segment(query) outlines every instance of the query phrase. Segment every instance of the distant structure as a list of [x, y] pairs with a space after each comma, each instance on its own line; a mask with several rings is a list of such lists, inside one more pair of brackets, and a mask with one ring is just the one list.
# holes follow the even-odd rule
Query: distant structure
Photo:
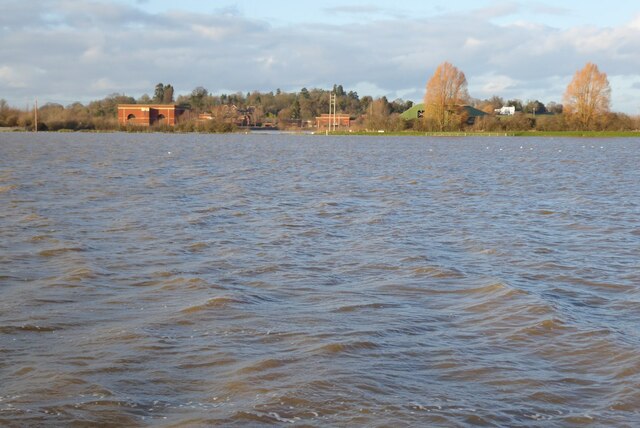
[[231, 123], [239, 127], [243, 127], [258, 126], [255, 116], [255, 106], [250, 106], [244, 109], [239, 108], [234, 105], [221, 105], [213, 107], [209, 112], [198, 114], [198, 120], [200, 121], [215, 120], [226, 123]]
[[[469, 125], [473, 125], [477, 118], [486, 116], [486, 113], [480, 110], [468, 105], [460, 105], [455, 107], [451, 110], [459, 114], [466, 116], [466, 123]], [[407, 120], [419, 119], [423, 118], [426, 108], [423, 103], [418, 103], [420, 104], [415, 104], [409, 109], [402, 113], [400, 116], [402, 119]]]
[[425, 106], [423, 103], [417, 103], [419, 104], [415, 104], [410, 108], [401, 114], [400, 117], [405, 120], [418, 119], [424, 118]]
[[177, 105], [153, 104], [120, 104], [118, 107], [118, 121], [120, 125], [131, 125], [145, 127], [149, 127], [155, 125], [161, 125], [176, 126], [179, 117], [186, 111]]
[[331, 128], [333, 130], [340, 128], [349, 128], [351, 124], [351, 117], [347, 114], [337, 114], [334, 113], [330, 114], [322, 114], [316, 117], [316, 129], [327, 129]]
[[499, 115], [510, 116], [516, 115], [515, 114], [515, 106], [504, 106], [498, 109], [495, 109], [495, 113]]
[[478, 118], [481, 118], [487, 115], [485, 112], [469, 105], [458, 106], [458, 113], [466, 116], [466, 125], [473, 125]]

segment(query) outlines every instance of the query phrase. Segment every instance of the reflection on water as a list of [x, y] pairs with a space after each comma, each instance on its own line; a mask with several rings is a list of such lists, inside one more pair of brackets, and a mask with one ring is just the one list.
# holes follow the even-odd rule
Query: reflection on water
[[483, 425], [518, 426], [632, 426], [640, 420], [640, 184], [640, 146], [637, 140], [359, 138], [279, 135], [178, 135], [0, 134], [0, 425], [87, 424], [194, 426], [213, 424], [235, 425], [368, 426]]

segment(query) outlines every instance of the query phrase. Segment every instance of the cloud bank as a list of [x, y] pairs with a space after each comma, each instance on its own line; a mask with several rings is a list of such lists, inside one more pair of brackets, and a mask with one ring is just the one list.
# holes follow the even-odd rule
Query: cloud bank
[[[426, 82], [439, 62], [450, 61], [466, 73], [471, 95], [478, 98], [494, 96], [559, 102], [572, 75], [588, 61], [595, 62], [609, 77], [612, 84], [614, 110], [640, 114], [640, 75], [640, 17], [631, 17], [626, 25], [614, 28], [586, 26], [561, 29], [522, 21], [498, 24], [500, 18], [512, 14], [518, 5], [512, 2], [498, 7], [443, 14], [424, 19], [381, 14], [380, 10], [366, 10], [362, 21], [338, 25], [311, 23], [278, 26], [245, 16], [233, 9], [204, 13], [177, 11], [153, 14], [144, 11], [144, 1], [128, 5], [99, 1], [44, 0], [20, 1], [6, 0], [0, 18], [0, 97], [18, 106], [35, 98], [64, 104], [101, 98], [114, 92], [137, 96], [152, 92], [156, 82], [170, 83], [181, 93], [187, 93], [197, 86], [203, 86], [213, 93], [282, 90], [297, 91], [304, 87], [329, 88], [335, 83], [365, 95], [421, 100]], [[345, 4], [341, 12], [351, 13], [356, 10]], [[553, 9], [552, 13], [563, 14], [563, 9]]]

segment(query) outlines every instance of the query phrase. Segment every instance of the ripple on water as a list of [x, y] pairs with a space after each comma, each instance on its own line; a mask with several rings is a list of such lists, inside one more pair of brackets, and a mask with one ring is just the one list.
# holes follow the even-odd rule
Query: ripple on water
[[288, 359], [287, 360], [279, 359], [269, 358], [255, 362], [254, 362], [247, 366], [241, 368], [236, 371], [237, 375], [258, 374], [264, 374], [275, 369], [280, 369], [284, 367], [293, 361]]
[[64, 247], [60, 247], [49, 249], [39, 251], [38, 254], [42, 257], [54, 257], [64, 255], [68, 253], [73, 253], [82, 252], [86, 250], [82, 247], [76, 246], [72, 246], [68, 247], [66, 246]]
[[57, 331], [61, 329], [62, 327], [53, 326], [49, 325], [44, 325], [26, 324], [24, 325], [6, 325], [0, 326], [0, 333], [4, 334], [13, 335], [18, 335], [21, 333], [49, 333]]
[[107, 272], [87, 267], [77, 267], [69, 270], [62, 278], [64, 281], [75, 282], [81, 282], [83, 281], [97, 278], [106, 274]]
[[16, 189], [18, 189], [18, 186], [14, 184], [9, 184], [11, 185], [4, 185], [0, 186], [0, 193], [8, 193]]
[[450, 278], [454, 279], [459, 278], [463, 278], [464, 274], [455, 268], [445, 268], [437, 266], [422, 266], [411, 269], [415, 276], [424, 276], [436, 278]]
[[207, 249], [210, 245], [210, 244], [203, 242], [198, 242], [188, 245], [187, 249], [189, 252], [196, 253], [201, 252]]
[[349, 305], [342, 306], [332, 311], [334, 312], [339, 313], [347, 313], [363, 311], [375, 310], [392, 309], [399, 308], [400, 305], [393, 303], [371, 303], [367, 304], [363, 304]]
[[225, 290], [225, 287], [208, 281], [199, 277], [183, 277], [181, 276], [173, 278], [173, 274], [169, 274], [164, 278], [171, 278], [159, 281], [160, 289], [165, 292], [170, 292], [174, 291], [179, 292], [189, 292], [211, 290]]
[[219, 296], [217, 297], [208, 299], [205, 303], [193, 305], [188, 307], [181, 310], [181, 313], [190, 314], [197, 313], [214, 309], [223, 309], [230, 306], [235, 305], [239, 305], [246, 304], [250, 303], [250, 301], [239, 298], [232, 296]]
[[348, 354], [355, 355], [363, 352], [375, 350], [380, 347], [377, 343], [369, 341], [351, 341], [349, 342], [337, 342], [325, 344], [311, 351], [314, 354], [325, 354], [329, 355], [340, 354]]

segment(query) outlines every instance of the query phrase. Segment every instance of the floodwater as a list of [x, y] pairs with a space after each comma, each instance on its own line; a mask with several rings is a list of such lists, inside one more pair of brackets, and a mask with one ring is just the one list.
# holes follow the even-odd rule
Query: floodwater
[[0, 425], [17, 426], [401, 426], [638, 426], [640, 419], [640, 144], [637, 139], [436, 138], [342, 137], [281, 135], [53, 134], [4, 134], [0, 134]]

